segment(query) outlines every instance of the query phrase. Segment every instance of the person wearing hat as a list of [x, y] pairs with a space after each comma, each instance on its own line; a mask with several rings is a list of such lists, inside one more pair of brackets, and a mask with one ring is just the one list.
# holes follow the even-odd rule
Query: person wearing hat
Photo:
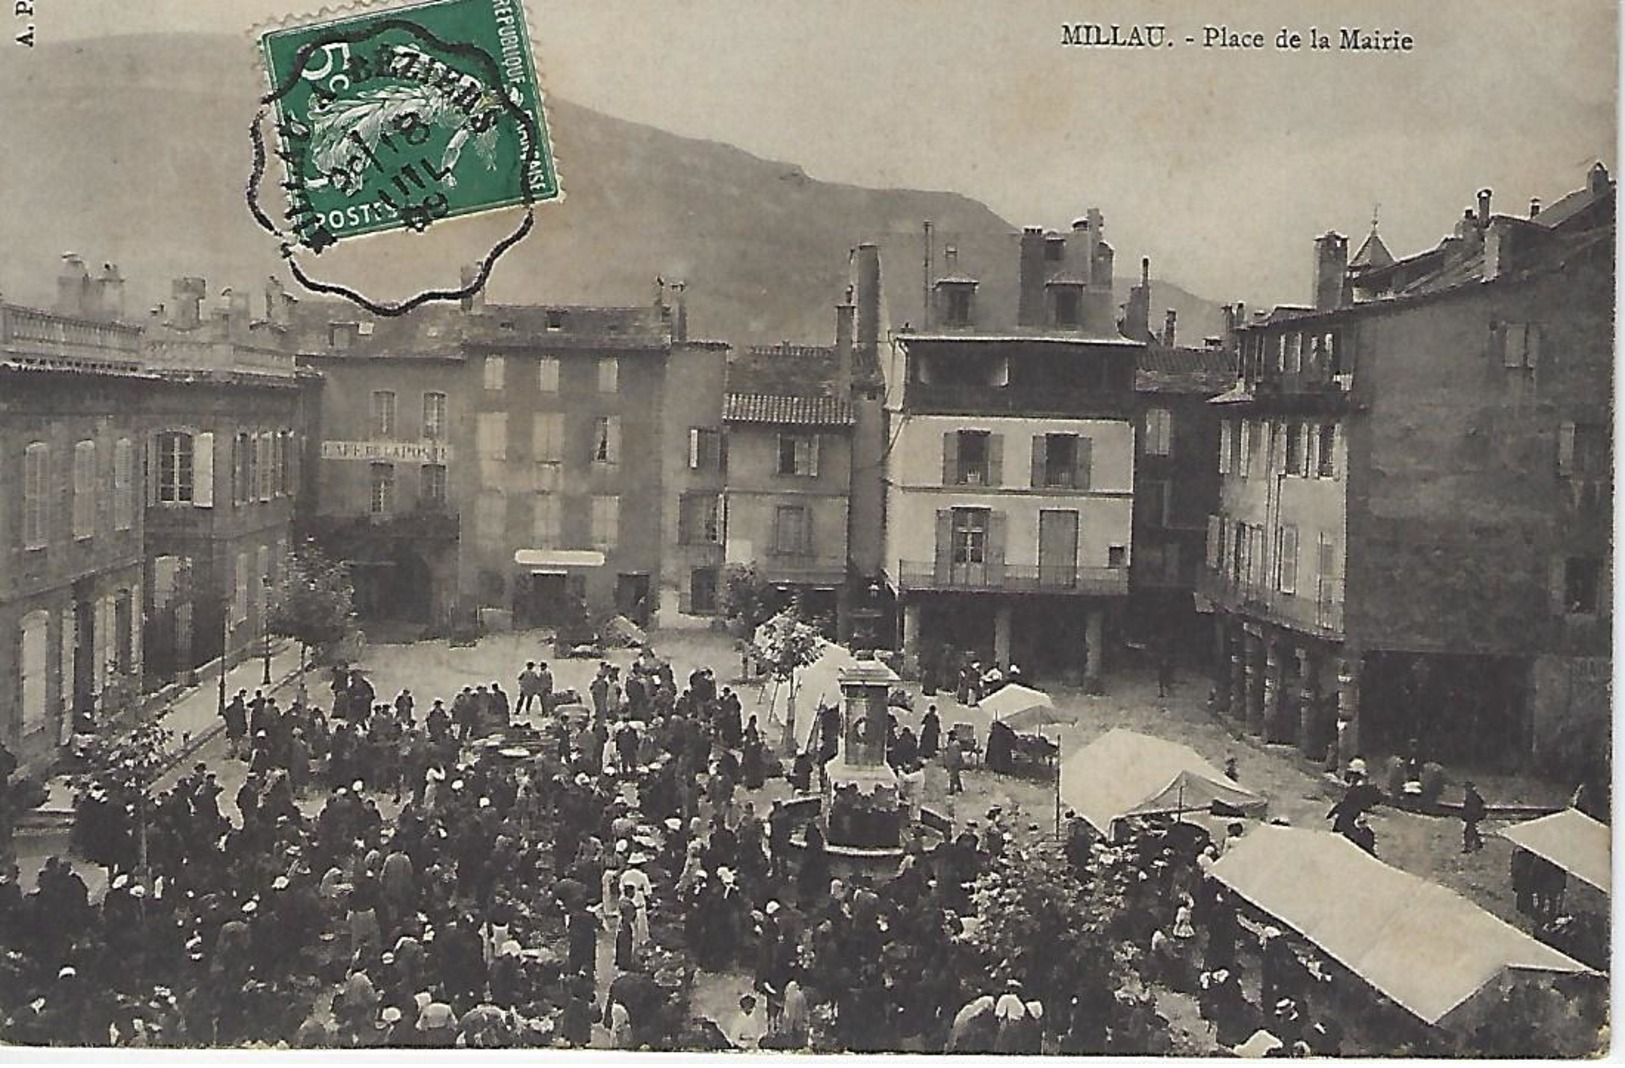
[[1478, 827], [1487, 814], [1487, 804], [1471, 779], [1463, 783], [1463, 798], [1461, 810], [1461, 816], [1463, 823], [1463, 836], [1461, 852], [1465, 854], [1482, 850], [1484, 846], [1484, 841]]

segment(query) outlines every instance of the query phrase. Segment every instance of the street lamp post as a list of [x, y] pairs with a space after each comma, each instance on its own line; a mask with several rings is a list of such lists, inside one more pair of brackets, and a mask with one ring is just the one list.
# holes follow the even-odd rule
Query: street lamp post
[[271, 661], [271, 644], [269, 626], [269, 616], [272, 581], [270, 576], [266, 575], [262, 579], [265, 595], [263, 599], [261, 614], [263, 662], [262, 685], [268, 687], [272, 684]]

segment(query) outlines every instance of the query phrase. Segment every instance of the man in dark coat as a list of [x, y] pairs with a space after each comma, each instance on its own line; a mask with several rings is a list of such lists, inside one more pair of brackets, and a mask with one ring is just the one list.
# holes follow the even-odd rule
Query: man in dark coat
[[1473, 781], [1469, 780], [1464, 783], [1464, 793], [1461, 814], [1463, 822], [1463, 842], [1461, 852], [1468, 853], [1482, 850], [1484, 842], [1478, 826], [1487, 814], [1487, 806], [1483, 797], [1479, 794]]

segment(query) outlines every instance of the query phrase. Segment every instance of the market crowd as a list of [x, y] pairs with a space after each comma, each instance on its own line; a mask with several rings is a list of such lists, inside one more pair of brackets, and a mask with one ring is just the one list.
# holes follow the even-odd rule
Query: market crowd
[[[1236, 947], [1251, 937], [1204, 869], [1219, 849], [1171, 828], [1148, 828], [1125, 845], [1102, 844], [1074, 817], [1060, 844], [996, 809], [942, 841], [913, 828], [899, 876], [883, 882], [836, 877], [819, 827], [783, 805], [759, 812], [748, 794], [780, 770], [738, 697], [705, 669], [681, 679], [647, 648], [626, 671], [604, 663], [585, 694], [557, 691], [545, 664], [528, 664], [517, 681], [518, 707], [495, 681], [421, 707], [410, 690], [381, 702], [361, 672], [336, 671], [328, 709], [241, 692], [224, 711], [230, 750], [251, 772], [231, 799], [201, 763], [172, 788], [145, 801], [87, 781], [76, 824], [76, 849], [110, 868], [110, 888], [98, 903], [72, 868], [53, 857], [25, 896], [13, 871], [0, 883], [0, 1039], [9, 1043], [143, 1046], [281, 1044], [302, 1047], [576, 1046], [1115, 1053], [1168, 1052], [1170, 1038], [1152, 984], [1191, 993], [1221, 1042], [1234, 1043], [1266, 1024], [1297, 1052], [1336, 1053], [1336, 1031], [1306, 1012], [1311, 979], [1263, 933], [1264, 980], [1256, 999], [1242, 992]], [[1126, 947], [1127, 960], [1043, 960], [1048, 933], [1014, 939], [1006, 931], [1025, 872], [1048, 849], [1073, 894], [1112, 893], [1110, 946]], [[721, 1021], [698, 1020], [686, 1008], [699, 971], [748, 973], [752, 990]], [[949, 752], [931, 718], [902, 770]]]

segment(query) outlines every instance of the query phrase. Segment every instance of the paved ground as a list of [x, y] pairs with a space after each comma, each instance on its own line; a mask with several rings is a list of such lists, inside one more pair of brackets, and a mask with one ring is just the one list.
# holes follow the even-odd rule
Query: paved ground
[[[1132, 674], [1110, 679], [1106, 695], [1094, 696], [1062, 687], [1050, 689], [1058, 708], [1077, 717], [1075, 724], [1045, 729], [1061, 743], [1063, 758], [1114, 727], [1125, 727], [1187, 744], [1218, 766], [1233, 755], [1243, 784], [1271, 798], [1271, 814], [1303, 827], [1325, 828], [1329, 802], [1321, 775], [1291, 750], [1238, 739], [1205, 711], [1206, 680], [1188, 674], [1168, 699], [1159, 699], [1151, 677]], [[409, 685], [422, 711], [437, 697], [448, 701], [462, 686], [499, 681], [513, 695], [518, 672], [530, 658], [549, 662], [558, 687], [586, 690], [598, 661], [557, 659], [541, 633], [491, 635], [474, 646], [454, 648], [442, 641], [370, 646], [360, 663], [383, 701]], [[1498, 824], [1485, 824], [1486, 850], [1469, 856], [1459, 854], [1460, 822], [1379, 809], [1372, 818], [1382, 860], [1453, 888], [1518, 926], [1525, 926], [1513, 910], [1507, 875], [1510, 845], [1492, 835]], [[926, 803], [960, 822], [984, 818], [987, 808], [998, 803], [1021, 835], [1034, 823], [1041, 835], [1052, 831], [1056, 814], [1055, 786], [972, 769], [965, 772], [966, 793], [950, 799], [946, 794], [946, 774], [934, 764], [927, 772]], [[739, 689], [749, 713], [760, 687], [739, 679], [739, 660], [730, 639], [718, 633], [685, 631], [654, 635], [654, 648], [671, 662], [679, 681], [697, 666], [714, 666], [721, 682]], [[702, 975], [695, 991], [696, 1010], [725, 1022], [750, 982], [743, 974]], [[215, 737], [171, 773], [163, 787], [197, 760], [207, 761], [225, 787], [222, 809], [236, 816], [230, 801], [247, 772], [244, 763], [227, 758], [223, 737]], [[960, 707], [949, 694], [924, 699], [916, 687], [907, 687], [915, 697], [915, 711], [900, 713], [902, 721], [916, 728], [928, 703], [937, 702], [944, 729], [961, 722], [974, 725], [978, 739], [986, 739], [989, 716], [979, 708]], [[178, 733], [212, 730], [216, 724], [214, 687], [209, 683], [179, 701], [170, 722]], [[66, 831], [19, 836], [19, 863], [28, 886], [46, 856], [67, 851]], [[1531, 780], [1480, 780], [1491, 802], [1549, 801], [1562, 795], [1556, 787]], [[259, 687], [261, 668], [257, 661], [240, 666], [227, 678], [230, 689]], [[600, 942], [599, 975], [612, 978], [612, 930]], [[760, 811], [786, 790], [781, 779], [755, 798]], [[79, 865], [97, 895], [106, 882], [102, 870]], [[272, 667], [277, 677], [291, 673], [296, 662], [288, 651]], [[605, 658], [624, 667], [633, 659], [630, 650], [611, 650]], [[308, 680], [312, 700], [326, 698], [323, 677]], [[762, 710], [764, 734], [771, 742], [781, 733]], [[1194, 1031], [1200, 1021], [1176, 1021]], [[386, 815], [395, 808], [383, 797]]]

